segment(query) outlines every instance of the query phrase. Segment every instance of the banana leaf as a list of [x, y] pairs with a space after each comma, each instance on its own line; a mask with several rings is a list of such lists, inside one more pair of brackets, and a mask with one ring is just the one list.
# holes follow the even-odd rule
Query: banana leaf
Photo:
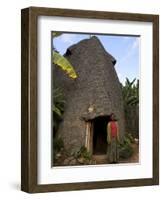
[[77, 75], [73, 67], [70, 63], [66, 58], [55, 51], [53, 51], [53, 63], [60, 67], [60, 68], [67, 73], [70, 78], [75, 79], [77, 78]]

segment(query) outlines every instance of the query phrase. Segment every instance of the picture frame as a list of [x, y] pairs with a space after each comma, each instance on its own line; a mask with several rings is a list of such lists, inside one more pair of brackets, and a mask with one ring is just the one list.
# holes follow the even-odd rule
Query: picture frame
[[[53, 8], [30, 7], [28, 8], [22, 9], [21, 14], [21, 190], [29, 193], [48, 192], [90, 189], [97, 189], [121, 187], [141, 186], [158, 185], [159, 183], [159, 15], [146, 14], [128, 13], [94, 11], [86, 10], [77, 10]], [[74, 182], [56, 183], [42, 184], [38, 183], [39, 170], [38, 169], [39, 165], [38, 158], [38, 137], [39, 139], [38, 124], [39, 111], [38, 102], [38, 72], [39, 68], [38, 63], [38, 18], [41, 16], [52, 17], [62, 17], [66, 18], [102, 20], [121, 21], [136, 23], [140, 22], [141, 23], [148, 22], [152, 24], [152, 77], [152, 85], [153, 89], [152, 94], [152, 119], [153, 125], [152, 130], [152, 177], [148, 178], [143, 178], [112, 180], [88, 181], [84, 181], [78, 182], [78, 179]]]

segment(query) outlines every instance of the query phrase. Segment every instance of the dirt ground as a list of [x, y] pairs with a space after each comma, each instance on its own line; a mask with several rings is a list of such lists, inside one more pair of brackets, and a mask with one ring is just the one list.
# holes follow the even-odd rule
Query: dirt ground
[[[76, 165], [91, 164], [95, 165], [102, 164], [109, 164], [107, 155], [106, 154], [102, 155], [93, 155], [91, 162], [92, 163], [85, 163], [84, 160], [80, 159], [76, 159], [72, 156], [68, 157], [67, 156], [66, 154], [62, 153], [62, 155], [57, 161], [57, 163], [54, 163], [54, 166], [59, 166]], [[135, 163], [139, 162], [139, 145], [135, 143], [131, 144], [133, 149], [133, 153], [131, 157], [127, 159], [120, 159], [118, 163]]]
[[[132, 156], [130, 158], [126, 159], [121, 159], [120, 158], [119, 163], [135, 163], [139, 162], [139, 145], [137, 144], [132, 144], [133, 150], [134, 151]], [[97, 160], [96, 161], [96, 164], [108, 164], [108, 159], [106, 155], [93, 155], [93, 159]]]

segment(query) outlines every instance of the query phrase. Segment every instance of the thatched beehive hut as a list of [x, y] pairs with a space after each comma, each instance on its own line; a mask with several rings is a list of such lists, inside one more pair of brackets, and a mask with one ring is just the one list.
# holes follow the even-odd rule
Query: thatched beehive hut
[[70, 151], [76, 151], [82, 146], [86, 146], [88, 150], [94, 154], [105, 154], [106, 150], [106, 126], [110, 113], [115, 113], [119, 123], [121, 137], [124, 133], [124, 116], [122, 95], [121, 86], [114, 67], [116, 61], [105, 49], [97, 37], [94, 36], [89, 39], [83, 40], [67, 49], [65, 56], [73, 65], [78, 76], [74, 81], [64, 74], [62, 70], [54, 66], [54, 78], [57, 83], [63, 90], [66, 99], [66, 103], [64, 115], [64, 119], [61, 123], [57, 135], [62, 138], [66, 149]]

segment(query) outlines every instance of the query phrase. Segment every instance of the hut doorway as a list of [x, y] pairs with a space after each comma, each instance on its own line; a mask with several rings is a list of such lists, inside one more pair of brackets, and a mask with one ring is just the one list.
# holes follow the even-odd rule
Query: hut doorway
[[107, 148], [107, 129], [108, 117], [102, 116], [104, 117], [98, 117], [93, 120], [93, 154], [97, 155], [106, 154]]
[[97, 117], [91, 121], [87, 122], [86, 123], [86, 146], [88, 150], [89, 151], [94, 155], [102, 155], [106, 154], [107, 150], [107, 124], [109, 120], [109, 116], [99, 116], [101, 117]]

